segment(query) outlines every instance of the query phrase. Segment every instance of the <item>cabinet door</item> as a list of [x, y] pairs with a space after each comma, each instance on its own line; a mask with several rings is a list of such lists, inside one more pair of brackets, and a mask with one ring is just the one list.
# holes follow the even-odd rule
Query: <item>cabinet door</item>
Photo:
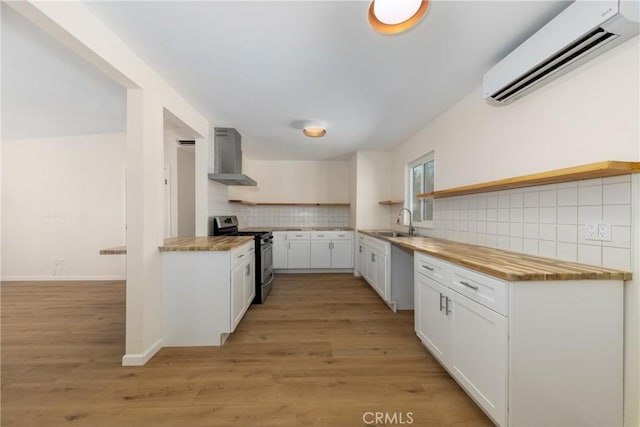
[[356, 268], [360, 275], [364, 277], [366, 276], [366, 246], [361, 242], [357, 242], [356, 261]]
[[288, 247], [287, 268], [292, 269], [300, 268], [302, 269], [306, 269], [310, 268], [310, 240], [289, 240], [287, 243]]
[[243, 261], [232, 269], [231, 274], [231, 314], [230, 318], [231, 326], [230, 330], [233, 332], [240, 320], [244, 312], [245, 304], [245, 281], [247, 261]]
[[353, 240], [332, 240], [331, 263], [331, 268], [353, 268]]
[[376, 256], [376, 252], [367, 246], [365, 249], [365, 272], [364, 276], [366, 280], [370, 285], [372, 287], [377, 291], [376, 286], [376, 278], [377, 272], [375, 260]]
[[450, 336], [452, 344], [449, 359], [449, 367], [451, 372], [462, 385], [499, 425], [507, 425], [507, 396], [508, 372], [507, 365], [508, 347], [507, 343], [508, 335], [507, 318], [456, 292], [451, 291]]
[[255, 287], [255, 267], [254, 258], [252, 255], [248, 260], [248, 261], [245, 267], [244, 288], [244, 298], [245, 302], [243, 310], [246, 310], [252, 303], [254, 299], [256, 290]]
[[389, 264], [389, 257], [381, 253], [376, 251], [375, 253], [376, 273], [376, 287], [379, 293], [385, 301], [390, 301], [391, 297], [390, 292], [390, 285], [389, 281], [390, 277]]
[[287, 268], [287, 256], [288, 248], [286, 238], [286, 232], [273, 232], [274, 239], [273, 240], [273, 269], [283, 269]]
[[420, 274], [415, 274], [415, 279], [414, 283], [415, 289], [415, 329], [418, 336], [431, 353], [444, 364], [446, 364], [446, 358], [449, 352], [448, 347], [450, 342], [449, 327], [449, 320], [447, 316], [446, 302], [446, 298], [448, 290], [443, 286], [429, 278]]
[[312, 240], [310, 243], [310, 268], [331, 268], [331, 240]]

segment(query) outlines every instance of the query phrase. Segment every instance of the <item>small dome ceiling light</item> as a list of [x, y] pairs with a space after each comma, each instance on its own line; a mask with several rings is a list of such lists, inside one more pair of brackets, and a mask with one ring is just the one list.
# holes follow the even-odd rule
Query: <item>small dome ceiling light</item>
[[326, 134], [326, 130], [322, 127], [318, 126], [306, 126], [303, 130], [304, 135], [308, 136], [309, 137], [322, 137]]
[[369, 10], [368, 15], [370, 25], [377, 31], [384, 34], [397, 34], [405, 31], [413, 27], [422, 19], [429, 7], [429, 0], [372, 0]]

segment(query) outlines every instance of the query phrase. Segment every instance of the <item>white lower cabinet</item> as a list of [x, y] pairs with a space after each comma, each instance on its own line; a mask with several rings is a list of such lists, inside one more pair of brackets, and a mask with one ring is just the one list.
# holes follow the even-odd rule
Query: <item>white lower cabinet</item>
[[391, 298], [390, 273], [390, 243], [380, 240], [371, 238], [367, 236], [363, 239], [359, 239], [359, 245], [360, 273], [369, 284], [380, 296], [386, 302], [390, 302]]
[[250, 256], [234, 267], [231, 273], [231, 307], [232, 329], [234, 331], [246, 311], [253, 301], [255, 296], [254, 267], [254, 257]]
[[416, 252], [414, 256], [415, 331], [425, 346], [491, 419], [499, 426], [557, 426], [564, 425], [597, 426], [622, 426], [622, 281], [599, 280], [507, 282]]
[[163, 280], [162, 285], [162, 308], [163, 346], [218, 346], [223, 344], [227, 336], [234, 331], [251, 304], [255, 295], [254, 272], [254, 242], [251, 241], [230, 251], [213, 251], [163, 252], [162, 257]]
[[286, 239], [286, 232], [278, 231], [273, 231], [273, 269], [282, 269], [287, 268], [288, 247]]
[[333, 231], [326, 231], [274, 232], [274, 269], [353, 269], [353, 231]]

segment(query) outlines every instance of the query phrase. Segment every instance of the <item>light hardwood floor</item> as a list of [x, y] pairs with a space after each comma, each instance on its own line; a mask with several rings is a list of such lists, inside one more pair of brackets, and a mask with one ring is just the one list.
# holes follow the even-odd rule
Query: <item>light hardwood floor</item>
[[392, 313], [363, 280], [347, 275], [279, 275], [265, 305], [253, 305], [223, 348], [164, 348], [144, 367], [121, 367], [121, 358], [124, 352], [125, 287], [123, 282], [6, 282], [2, 284], [2, 319], [1, 426], [46, 426], [69, 425], [94, 426], [362, 426], [373, 417], [365, 412], [385, 412], [396, 417], [396, 425], [413, 421], [412, 426], [478, 426], [493, 425], [423, 347], [413, 331], [413, 312]]

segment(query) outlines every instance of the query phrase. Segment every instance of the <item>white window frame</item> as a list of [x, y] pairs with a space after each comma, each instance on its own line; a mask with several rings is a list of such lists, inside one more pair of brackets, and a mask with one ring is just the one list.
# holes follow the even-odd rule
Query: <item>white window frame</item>
[[[404, 206], [409, 209], [412, 213], [414, 212], [413, 199], [413, 168], [418, 165], [427, 163], [433, 161], [434, 165], [434, 172], [435, 170], [435, 156], [433, 151], [407, 164], [405, 170], [405, 183], [406, 193]], [[434, 212], [431, 213], [432, 220], [424, 220], [421, 218], [412, 218], [414, 227], [432, 229], [434, 228]], [[435, 212], [435, 203], [432, 203], [433, 209]], [[419, 200], [425, 200], [424, 198]]]

